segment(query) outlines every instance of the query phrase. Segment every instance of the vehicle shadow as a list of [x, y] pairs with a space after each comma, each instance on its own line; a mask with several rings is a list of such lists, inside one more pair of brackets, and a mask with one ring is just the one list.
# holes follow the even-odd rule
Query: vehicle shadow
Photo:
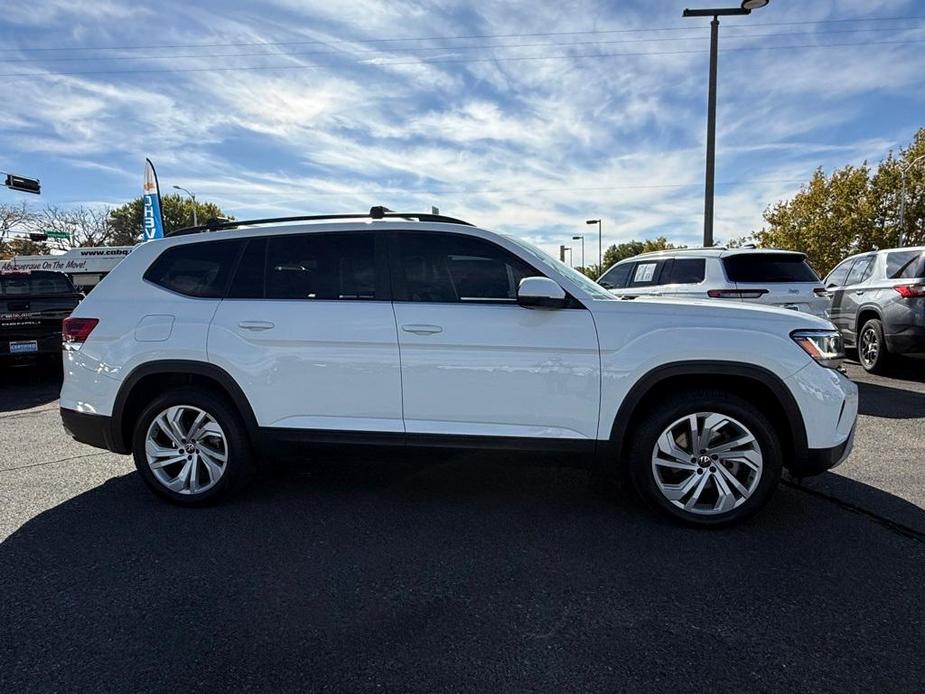
[[1, 691], [105, 690], [427, 690], [703, 690], [912, 690], [920, 688], [925, 669], [922, 657], [925, 545], [799, 490], [783, 486], [765, 512], [739, 528], [704, 532], [674, 526], [594, 483], [580, 470], [507, 466], [466, 455], [440, 464], [319, 462], [283, 468], [237, 500], [199, 510], [175, 508], [149, 495], [135, 474], [118, 477], [33, 517], [0, 545]]
[[58, 398], [61, 390], [62, 375], [60, 367], [57, 363], [53, 364], [47, 361], [40, 361], [35, 363], [18, 366], [0, 365], [0, 413], [31, 408], [52, 402]]
[[859, 414], [885, 418], [906, 419], [925, 418], [925, 393], [866, 382], [858, 381], [857, 385], [859, 390]]

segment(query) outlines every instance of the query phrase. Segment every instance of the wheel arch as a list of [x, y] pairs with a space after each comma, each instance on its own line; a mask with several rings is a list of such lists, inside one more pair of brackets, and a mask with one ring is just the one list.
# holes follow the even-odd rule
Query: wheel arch
[[728, 389], [762, 408], [770, 417], [783, 438], [782, 444], [786, 460], [791, 461], [785, 467], [800, 468], [808, 458], [808, 446], [806, 428], [800, 408], [786, 384], [777, 375], [761, 366], [732, 362], [700, 360], [663, 365], [653, 368], [636, 381], [624, 399], [613, 421], [606, 463], [625, 461], [635, 421], [652, 405], [675, 389], [703, 387]]
[[856, 319], [854, 332], [855, 336], [855, 344], [858, 344], [861, 330], [866, 322], [871, 319], [883, 320], [879, 307], [874, 304], [868, 304], [859, 308]]
[[142, 364], [129, 373], [121, 385], [114, 402], [111, 419], [113, 451], [120, 453], [131, 453], [131, 428], [144, 405], [153, 397], [171, 388], [190, 385], [203, 387], [226, 397], [235, 407], [243, 419], [249, 436], [252, 440], [257, 431], [257, 421], [249, 402], [241, 388], [231, 375], [217, 365], [191, 360], [160, 360]]

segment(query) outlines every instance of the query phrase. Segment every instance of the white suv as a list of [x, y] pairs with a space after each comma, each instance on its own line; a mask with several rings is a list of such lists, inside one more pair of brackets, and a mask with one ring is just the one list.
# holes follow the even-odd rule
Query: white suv
[[743, 247], [734, 249], [720, 248], [673, 249], [642, 254], [619, 262], [607, 270], [599, 280], [600, 284], [621, 298], [660, 297], [725, 299], [780, 307], [826, 318], [830, 303], [825, 287], [807, 261], [804, 253]]
[[803, 477], [838, 465], [850, 452], [857, 409], [857, 388], [836, 369], [842, 355], [840, 336], [827, 321], [789, 311], [721, 303], [625, 302], [523, 241], [435, 215], [399, 215], [374, 208], [363, 222], [296, 217], [305, 224], [242, 222], [213, 225], [231, 231], [190, 233], [140, 245], [105, 278], [65, 323], [65, 377], [60, 401], [64, 426], [77, 440], [121, 453], [132, 453], [142, 478], [153, 491], [176, 503], [194, 505], [223, 496], [249, 477], [261, 458], [308, 448], [361, 444], [392, 447], [472, 448], [553, 453], [628, 473], [637, 488], [654, 506], [681, 521], [712, 526], [743, 518], [768, 501], [783, 467]]

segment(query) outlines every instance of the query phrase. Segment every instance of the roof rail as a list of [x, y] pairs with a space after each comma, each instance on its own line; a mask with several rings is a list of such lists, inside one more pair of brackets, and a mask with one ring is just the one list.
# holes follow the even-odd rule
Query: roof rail
[[333, 220], [362, 219], [382, 219], [386, 218], [415, 220], [422, 222], [446, 223], [473, 226], [471, 223], [455, 218], [437, 214], [425, 213], [404, 213], [394, 212], [382, 206], [373, 206], [368, 213], [350, 213], [319, 215], [310, 215], [242, 220], [213, 219], [202, 225], [179, 229], [165, 233], [167, 237], [186, 235], [210, 231], [233, 229], [238, 227], [289, 222]]

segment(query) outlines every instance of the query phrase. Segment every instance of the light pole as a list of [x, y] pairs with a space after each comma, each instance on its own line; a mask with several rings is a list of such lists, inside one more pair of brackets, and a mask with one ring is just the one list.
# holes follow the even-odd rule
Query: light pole
[[899, 246], [903, 248], [907, 236], [906, 231], [905, 218], [906, 196], [906, 173], [919, 162], [925, 160], [925, 154], [917, 157], [901, 168], [901, 188], [900, 211], [900, 233]]
[[174, 185], [173, 188], [184, 192], [190, 196], [192, 202], [193, 216], [193, 225], [194, 227], [198, 226], [197, 213], [196, 196], [192, 192], [187, 189], [177, 185]]
[[592, 219], [590, 220], [586, 220], [586, 225], [591, 225], [598, 224], [599, 246], [598, 271], [598, 277], [603, 273], [602, 262], [602, 219]]
[[586, 269], [585, 260], [585, 252], [584, 235], [577, 235], [572, 237], [572, 240], [581, 240], [581, 249], [582, 267]]
[[709, 79], [705, 184], [703, 247], [713, 247], [713, 228], [715, 153], [718, 40], [719, 16], [729, 16], [748, 15], [753, 10], [766, 6], [770, 0], [743, 0], [739, 8], [685, 9], [682, 14], [683, 17], [707, 17], [712, 16]]

